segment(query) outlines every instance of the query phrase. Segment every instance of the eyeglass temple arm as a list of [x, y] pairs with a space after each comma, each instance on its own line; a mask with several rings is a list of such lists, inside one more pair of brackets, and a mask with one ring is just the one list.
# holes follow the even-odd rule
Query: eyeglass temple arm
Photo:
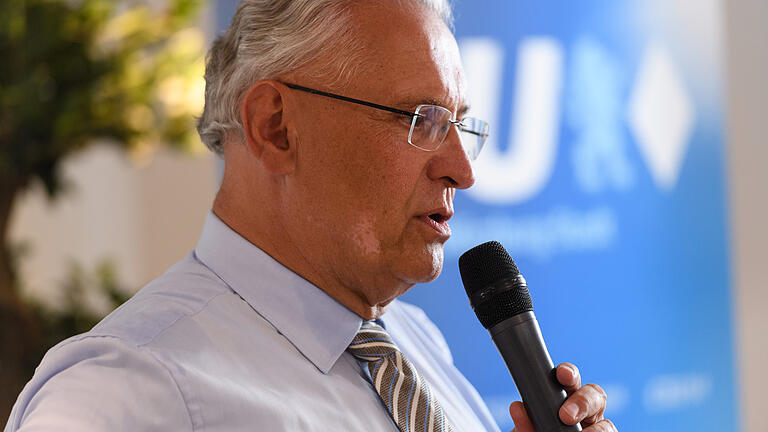
[[483, 137], [487, 137], [488, 135], [487, 133], [477, 132], [479, 131], [474, 131], [466, 127], [461, 121], [453, 120], [449, 120], [450, 123], [455, 125], [459, 127], [461, 131]]
[[402, 115], [410, 117], [422, 116], [419, 114], [394, 108], [370, 102], [335, 94], [309, 88], [294, 84], [284, 82], [283, 84], [290, 88], [314, 94], [333, 98], [344, 101], [367, 106], [378, 109]]

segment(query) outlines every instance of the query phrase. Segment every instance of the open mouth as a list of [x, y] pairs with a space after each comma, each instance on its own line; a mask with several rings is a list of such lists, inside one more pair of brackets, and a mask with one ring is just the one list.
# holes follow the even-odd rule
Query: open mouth
[[452, 214], [448, 213], [436, 212], [429, 214], [425, 216], [427, 217], [421, 216], [422, 220], [436, 232], [438, 233], [441, 238], [447, 239], [451, 235], [451, 231], [448, 222]]
[[447, 218], [442, 215], [437, 213], [434, 213], [427, 216], [431, 219], [437, 222], [438, 223], [442, 223], [442, 222], [446, 221]]

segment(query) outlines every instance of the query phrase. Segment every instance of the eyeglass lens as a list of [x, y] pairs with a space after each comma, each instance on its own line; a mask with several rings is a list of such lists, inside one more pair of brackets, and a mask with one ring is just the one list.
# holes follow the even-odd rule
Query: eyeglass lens
[[[409, 143], [424, 150], [436, 150], [444, 140], [452, 124], [451, 119], [452, 115], [451, 111], [445, 108], [433, 105], [419, 105], [415, 111], [418, 115], [413, 117], [409, 138]], [[487, 136], [488, 127], [487, 123], [481, 120], [469, 117], [462, 120], [461, 124], [457, 125], [460, 131], [461, 142], [469, 159], [474, 160], [480, 152]]]

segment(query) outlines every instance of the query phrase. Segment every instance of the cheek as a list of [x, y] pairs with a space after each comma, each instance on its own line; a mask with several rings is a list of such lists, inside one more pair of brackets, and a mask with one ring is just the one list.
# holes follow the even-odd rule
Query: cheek
[[420, 173], [409, 145], [405, 141], [405, 147], [391, 131], [384, 132], [372, 130], [365, 137], [347, 144], [354, 147], [344, 158], [344, 165], [339, 175], [345, 179], [344, 188], [348, 190], [349, 198], [356, 200], [358, 205], [369, 212], [373, 212], [376, 219], [383, 219], [391, 221], [401, 215], [410, 200]]
[[379, 255], [381, 250], [380, 242], [377, 236], [372, 219], [366, 219], [359, 222], [349, 230], [349, 238], [353, 244], [363, 256], [370, 257]]
[[368, 161], [372, 166], [372, 175], [370, 180], [376, 184], [372, 186], [383, 201], [403, 203], [410, 199], [423, 174], [425, 160], [423, 152], [411, 146], [407, 141], [407, 130], [402, 131], [394, 127], [395, 132], [391, 131], [381, 132], [375, 135], [375, 148], [371, 149]]
[[300, 141], [304, 148], [299, 163], [304, 194], [314, 203], [317, 210], [322, 209], [327, 223], [342, 222], [349, 231], [350, 239], [359, 241], [362, 250], [371, 253], [394, 241], [391, 237], [407, 222], [414, 190], [421, 174], [419, 165], [422, 154], [416, 154], [407, 142], [407, 129], [403, 132], [390, 122], [370, 120], [342, 126], [333, 131], [318, 129], [316, 134]]

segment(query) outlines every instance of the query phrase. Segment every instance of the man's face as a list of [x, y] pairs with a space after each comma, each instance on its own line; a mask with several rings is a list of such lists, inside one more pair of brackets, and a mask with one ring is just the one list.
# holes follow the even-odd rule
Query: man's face
[[[384, 305], [404, 292], [415, 283], [430, 281], [439, 275], [443, 261], [443, 245], [450, 235], [447, 219], [452, 215], [455, 188], [468, 188], [474, 181], [471, 167], [459, 141], [458, 131], [453, 127], [438, 150], [429, 152], [411, 146], [407, 141], [411, 118], [363, 106], [295, 91], [289, 94], [296, 109], [290, 114], [295, 119], [288, 127], [289, 138], [298, 146], [296, 172], [286, 181], [290, 191], [283, 203], [291, 242], [298, 247], [317, 274], [323, 275], [320, 284], [338, 283], [370, 305]], [[460, 118], [466, 109], [464, 78], [456, 42], [449, 30], [435, 14], [419, 6], [402, 10], [360, 2], [354, 13], [358, 35], [365, 48], [363, 62], [347, 83], [332, 86], [307, 74], [287, 78], [299, 84], [410, 111], [420, 104], [433, 104], [447, 108]]]

